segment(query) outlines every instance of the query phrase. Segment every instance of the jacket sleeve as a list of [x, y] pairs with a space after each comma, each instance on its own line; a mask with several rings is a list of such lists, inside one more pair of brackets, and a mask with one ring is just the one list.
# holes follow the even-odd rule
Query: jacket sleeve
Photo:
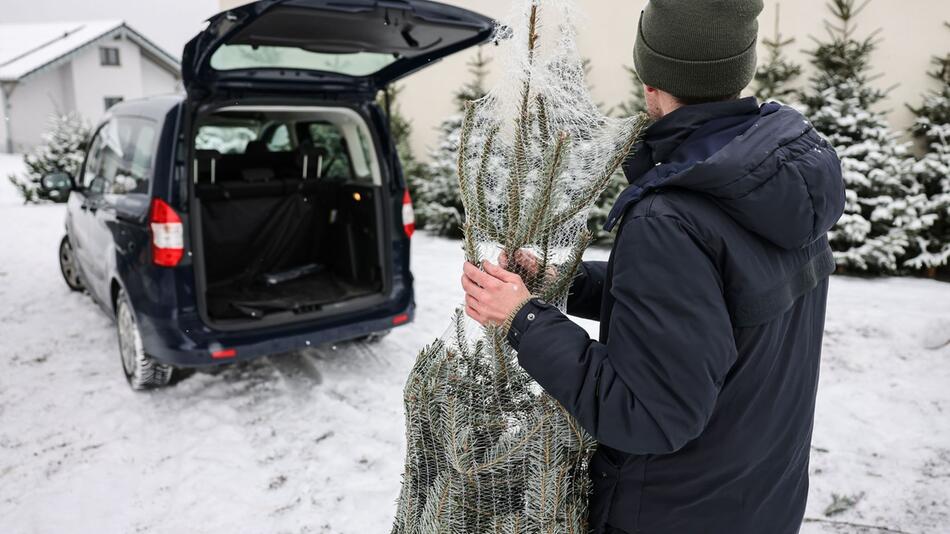
[[609, 323], [609, 338], [606, 345], [591, 340], [585, 331], [552, 306], [533, 300], [517, 314], [508, 335], [523, 368], [600, 442], [615, 449], [634, 454], [662, 454], [675, 452], [702, 433], [715, 406], [722, 382], [737, 357], [731, 322], [722, 293], [720, 276], [700, 237], [678, 220], [664, 215], [626, 220], [615, 253], [611, 291], [615, 301]]
[[583, 262], [580, 267], [577, 275], [572, 283], [567, 302], [567, 313], [574, 316], [595, 321], [599, 320], [605, 279], [607, 270], [607, 262]]

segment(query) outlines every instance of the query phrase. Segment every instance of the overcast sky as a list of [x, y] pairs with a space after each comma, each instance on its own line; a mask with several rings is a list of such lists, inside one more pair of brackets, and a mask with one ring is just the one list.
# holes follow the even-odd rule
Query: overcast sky
[[179, 59], [184, 44], [200, 30], [204, 20], [219, 11], [219, 0], [90, 0], [83, 1], [69, 0], [0, 0], [0, 23], [23, 22], [44, 22], [99, 19], [121, 19], [138, 31]]

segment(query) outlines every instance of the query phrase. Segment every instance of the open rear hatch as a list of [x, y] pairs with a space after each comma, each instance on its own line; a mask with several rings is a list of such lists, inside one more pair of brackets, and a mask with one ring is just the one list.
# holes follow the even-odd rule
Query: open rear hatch
[[495, 21], [470, 11], [425, 0], [262, 0], [212, 16], [206, 29], [186, 45], [181, 65], [190, 107], [193, 211], [199, 215], [193, 230], [199, 303], [204, 318], [217, 328], [237, 330], [251, 324], [260, 326], [301, 321], [373, 309], [389, 299], [393, 276], [393, 234], [402, 230], [393, 206], [403, 198], [376, 142], [390, 143], [366, 115], [364, 107], [387, 84], [448, 55], [491, 39]]
[[198, 121], [194, 144], [194, 205], [199, 216], [195, 226], [195, 254], [200, 301], [206, 318], [220, 327], [291, 322], [365, 309], [385, 301], [391, 274], [382, 171], [368, 123], [353, 109], [341, 107], [231, 106], [203, 114]]
[[316, 84], [348, 89], [378, 90], [389, 83], [446, 56], [489, 40], [496, 24], [490, 18], [456, 7], [423, 0], [262, 0], [221, 13], [209, 19], [209, 27], [186, 45], [182, 60], [183, 79], [189, 96], [204, 95], [229, 88], [253, 89], [253, 85], [263, 86], [276, 84], [285, 89], [314, 89]]

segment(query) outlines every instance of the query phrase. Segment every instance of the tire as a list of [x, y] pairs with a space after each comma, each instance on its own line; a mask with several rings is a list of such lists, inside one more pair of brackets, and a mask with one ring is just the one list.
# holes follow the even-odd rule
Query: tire
[[79, 270], [74, 252], [70, 242], [68, 236], [64, 236], [61, 241], [59, 249], [59, 261], [61, 273], [68, 287], [73, 291], [83, 291], [85, 288]]
[[171, 380], [175, 368], [159, 362], [145, 353], [140, 333], [130, 301], [124, 290], [120, 289], [116, 302], [116, 324], [118, 339], [120, 359], [124, 373], [129, 384], [134, 390], [145, 390], [168, 386]]

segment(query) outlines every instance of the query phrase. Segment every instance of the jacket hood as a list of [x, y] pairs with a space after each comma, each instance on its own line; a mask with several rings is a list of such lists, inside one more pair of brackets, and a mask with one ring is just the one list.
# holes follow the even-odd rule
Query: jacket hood
[[759, 107], [753, 97], [738, 101], [688, 106], [671, 113], [650, 127], [636, 154], [623, 167], [632, 185], [622, 194], [606, 225], [612, 228], [630, 205], [651, 190], [674, 187], [690, 190], [707, 195], [743, 227], [785, 249], [797, 249], [809, 244], [827, 233], [843, 213], [845, 197], [840, 161], [834, 149], [799, 112], [790, 107], [771, 102]]

